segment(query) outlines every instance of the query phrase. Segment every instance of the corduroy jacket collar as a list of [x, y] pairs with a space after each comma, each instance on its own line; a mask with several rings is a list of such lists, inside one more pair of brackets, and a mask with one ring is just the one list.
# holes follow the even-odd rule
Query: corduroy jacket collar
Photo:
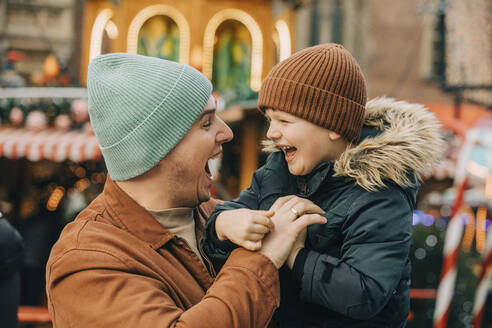
[[152, 217], [150, 213], [141, 206], [115, 183], [108, 174], [108, 177], [102, 194], [102, 198], [109, 215], [116, 225], [132, 234], [141, 240], [148, 243], [153, 249], [157, 249], [161, 247], [175, 236], [166, 229], [157, 221]]
[[[160, 248], [176, 236], [170, 232], [161, 225], [158, 221], [154, 219], [150, 213], [141, 206], [115, 183], [108, 174], [108, 177], [103, 192], [100, 196], [110, 217], [114, 224], [127, 231], [141, 240], [148, 243], [152, 248], [156, 250]], [[215, 206], [217, 201], [212, 200], [201, 204], [194, 211], [195, 224], [197, 236], [197, 240], [200, 240], [203, 229], [203, 224], [206, 219], [205, 213], [210, 213]]]

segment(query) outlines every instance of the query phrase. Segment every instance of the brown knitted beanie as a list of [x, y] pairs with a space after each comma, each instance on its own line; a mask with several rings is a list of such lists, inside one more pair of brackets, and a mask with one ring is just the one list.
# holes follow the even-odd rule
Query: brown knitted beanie
[[263, 112], [269, 108], [286, 112], [309, 121], [339, 134], [352, 143], [359, 140], [364, 118], [364, 112], [367, 98], [365, 81], [359, 65], [349, 52], [343, 46], [336, 44], [323, 44], [304, 49], [298, 52], [274, 66], [263, 82], [259, 92], [258, 107]]

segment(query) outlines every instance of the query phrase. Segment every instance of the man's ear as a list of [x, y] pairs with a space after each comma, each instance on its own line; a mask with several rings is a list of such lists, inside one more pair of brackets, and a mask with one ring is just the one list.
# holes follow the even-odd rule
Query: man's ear
[[341, 135], [335, 132], [331, 131], [329, 131], [328, 135], [331, 141], [335, 141], [340, 139], [341, 137]]

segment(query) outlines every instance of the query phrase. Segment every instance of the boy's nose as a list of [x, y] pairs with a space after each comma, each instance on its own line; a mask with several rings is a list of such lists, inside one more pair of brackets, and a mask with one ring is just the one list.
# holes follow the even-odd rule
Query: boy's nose
[[269, 128], [268, 129], [267, 134], [266, 134], [268, 139], [274, 140], [275, 139], [279, 139], [281, 136], [280, 131], [276, 128], [275, 128], [273, 124], [270, 124]]

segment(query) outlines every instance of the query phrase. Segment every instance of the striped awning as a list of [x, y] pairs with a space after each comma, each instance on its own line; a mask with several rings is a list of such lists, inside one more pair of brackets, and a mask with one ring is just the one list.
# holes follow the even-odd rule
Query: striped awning
[[432, 178], [437, 180], [452, 179], [455, 177], [456, 165], [455, 161], [448, 159], [444, 159], [436, 165], [431, 171], [426, 173], [422, 177], [424, 180]]
[[81, 162], [89, 160], [98, 160], [101, 156], [101, 152], [96, 138], [93, 134], [89, 134], [79, 131], [72, 131], [66, 132], [55, 130], [48, 130], [37, 132], [24, 129], [6, 128], [0, 128], [0, 157], [4, 157], [12, 159], [26, 158], [31, 161], [38, 161], [44, 159], [52, 161], [59, 162], [66, 160], [71, 160], [77, 162]]

